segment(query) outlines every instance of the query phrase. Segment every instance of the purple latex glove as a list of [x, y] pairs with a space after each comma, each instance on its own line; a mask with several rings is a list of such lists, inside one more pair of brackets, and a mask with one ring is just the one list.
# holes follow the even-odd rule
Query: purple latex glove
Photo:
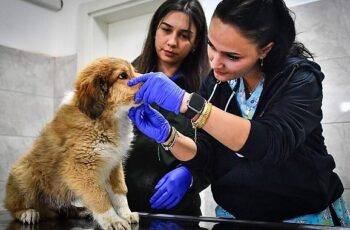
[[155, 103], [164, 109], [179, 114], [182, 101], [185, 91], [178, 86], [163, 73], [159, 72], [153, 73], [148, 73], [133, 79], [128, 82], [128, 86], [133, 86], [141, 82], [145, 83], [141, 87], [136, 94], [135, 99], [136, 104], [142, 101], [145, 104], [150, 104]]
[[158, 111], [154, 109], [149, 105], [143, 104], [137, 107], [132, 107], [129, 111], [128, 115], [131, 120], [136, 126], [139, 130], [149, 137], [153, 139], [158, 143], [164, 143], [169, 135], [171, 128], [168, 122]]
[[154, 188], [158, 191], [150, 198], [151, 207], [155, 209], [168, 209], [172, 208], [179, 203], [189, 188], [191, 184], [192, 179], [192, 175], [190, 171], [185, 166], [181, 166], [167, 173], [158, 183]]

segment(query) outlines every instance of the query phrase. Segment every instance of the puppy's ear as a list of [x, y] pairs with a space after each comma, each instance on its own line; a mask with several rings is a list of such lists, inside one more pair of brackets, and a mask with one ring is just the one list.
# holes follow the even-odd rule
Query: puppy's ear
[[86, 114], [92, 119], [96, 119], [101, 115], [105, 108], [105, 98], [108, 93], [108, 85], [106, 81], [103, 77], [98, 76], [94, 78], [93, 82], [90, 82], [83, 85], [82, 84], [80, 88], [77, 92], [78, 100], [78, 107], [80, 111]]

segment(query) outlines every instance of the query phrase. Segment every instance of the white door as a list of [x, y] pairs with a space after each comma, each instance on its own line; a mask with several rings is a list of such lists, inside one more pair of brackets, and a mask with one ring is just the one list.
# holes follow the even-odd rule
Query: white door
[[131, 62], [139, 55], [143, 47], [143, 44], [147, 35], [148, 27], [153, 13], [150, 13], [119, 21], [109, 24], [108, 30], [107, 51], [108, 56], [114, 56], [125, 59]]

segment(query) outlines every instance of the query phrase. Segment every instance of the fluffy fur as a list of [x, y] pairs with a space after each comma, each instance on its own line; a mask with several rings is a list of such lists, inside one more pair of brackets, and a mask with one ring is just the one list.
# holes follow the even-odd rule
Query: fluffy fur
[[133, 138], [132, 126], [127, 114], [128, 109], [134, 104], [133, 98], [139, 86], [131, 87], [127, 86], [127, 81], [138, 75], [130, 64], [124, 60], [113, 58], [100, 58], [90, 64], [80, 72], [75, 84], [75, 90], [68, 100], [64, 100], [52, 121], [47, 124], [29, 151], [14, 164], [10, 173], [6, 189], [5, 206], [15, 218], [24, 223], [36, 223], [41, 218], [52, 218], [61, 215], [80, 217], [92, 215], [103, 229], [130, 229], [130, 223], [138, 223], [138, 214], [130, 211], [126, 197], [127, 189], [124, 178], [123, 163]]

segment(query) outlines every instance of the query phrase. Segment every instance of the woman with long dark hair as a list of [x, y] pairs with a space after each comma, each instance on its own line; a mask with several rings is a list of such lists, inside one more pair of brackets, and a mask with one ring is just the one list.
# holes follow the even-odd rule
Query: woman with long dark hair
[[[141, 54], [133, 63], [139, 73], [144, 73], [154, 71], [162, 71], [167, 78], [179, 87], [191, 92], [199, 91], [200, 77], [209, 72], [209, 62], [206, 54], [207, 50], [206, 38], [207, 34], [207, 25], [203, 10], [198, 0], [166, 0], [155, 12], [150, 23], [147, 37]], [[128, 200], [131, 210], [140, 212], [178, 214], [200, 216], [201, 212], [200, 207], [201, 203], [199, 193], [210, 183], [200, 170], [194, 170], [182, 164], [157, 142], [136, 130], [136, 136], [132, 151], [126, 162], [126, 181], [128, 188]], [[184, 117], [154, 106], [169, 122], [173, 126], [190, 136], [192, 131], [191, 123]], [[166, 195], [161, 191], [167, 190]]]
[[[297, 42], [294, 22], [291, 11], [287, 8], [283, 0], [222, 0], [214, 11], [209, 28], [208, 37], [208, 54], [212, 70], [202, 84], [200, 94], [186, 92], [172, 83], [160, 73], [149, 73], [130, 81], [129, 86], [144, 82], [135, 98], [136, 102], [144, 101], [142, 106], [130, 109], [129, 116], [140, 130], [169, 149], [176, 158], [195, 168], [205, 170], [210, 177], [213, 196], [218, 205], [216, 212], [218, 216], [223, 217], [270, 221], [279, 221], [323, 225], [350, 225], [349, 212], [342, 197], [344, 189], [341, 180], [334, 171], [335, 165], [334, 159], [327, 151], [322, 133], [322, 81], [324, 76], [319, 65], [312, 60], [312, 55], [301, 43]], [[193, 140], [170, 126], [158, 112], [149, 107], [149, 103], [156, 103], [161, 107], [175, 113], [181, 113], [188, 117], [198, 132], [197, 138]]]

